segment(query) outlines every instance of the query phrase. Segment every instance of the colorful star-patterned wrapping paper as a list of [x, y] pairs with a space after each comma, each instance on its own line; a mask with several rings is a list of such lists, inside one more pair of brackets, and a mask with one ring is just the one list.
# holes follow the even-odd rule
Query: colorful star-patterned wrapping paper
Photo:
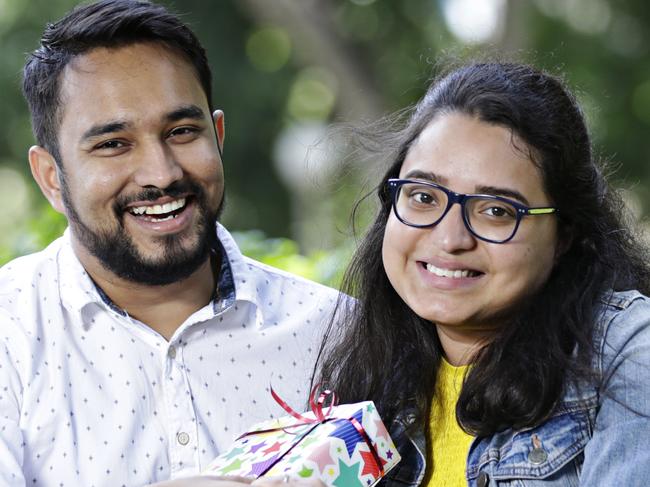
[[[369, 487], [375, 485], [383, 475], [396, 465], [401, 458], [372, 402], [335, 406], [324, 422], [317, 422], [313, 413], [303, 413], [303, 416], [316, 422], [306, 424], [290, 416], [257, 424], [235, 442], [228, 451], [216, 458], [203, 473], [208, 475], [261, 476], [277, 476], [288, 475], [301, 478], [320, 478], [327, 486], [344, 487]], [[366, 437], [354, 426], [355, 421], [364, 429]], [[367, 442], [372, 444], [377, 456], [373, 454]]]

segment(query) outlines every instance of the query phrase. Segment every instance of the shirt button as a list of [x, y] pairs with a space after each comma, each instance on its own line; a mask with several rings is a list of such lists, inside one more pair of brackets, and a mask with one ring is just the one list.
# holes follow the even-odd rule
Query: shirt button
[[184, 446], [188, 444], [190, 440], [189, 434], [185, 432], [179, 432], [177, 435], [177, 440], [180, 445]]
[[530, 463], [537, 465], [544, 463], [546, 461], [548, 456], [545, 450], [541, 448], [533, 448], [528, 455], [528, 459]]
[[489, 483], [489, 477], [487, 473], [486, 472], [482, 472], [478, 475], [477, 482], [477, 487], [487, 487]]
[[168, 350], [168, 356], [172, 359], [174, 359], [176, 356], [176, 349], [174, 346], [170, 346]]

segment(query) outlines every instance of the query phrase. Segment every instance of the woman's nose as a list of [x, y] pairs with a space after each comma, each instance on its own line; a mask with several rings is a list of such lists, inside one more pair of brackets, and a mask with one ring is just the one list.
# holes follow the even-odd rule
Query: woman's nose
[[435, 240], [438, 247], [446, 252], [451, 254], [461, 250], [468, 250], [472, 248], [476, 245], [476, 239], [468, 229], [465, 224], [462, 213], [462, 208], [460, 204], [453, 204], [447, 213], [438, 224], [431, 228], [431, 237]]

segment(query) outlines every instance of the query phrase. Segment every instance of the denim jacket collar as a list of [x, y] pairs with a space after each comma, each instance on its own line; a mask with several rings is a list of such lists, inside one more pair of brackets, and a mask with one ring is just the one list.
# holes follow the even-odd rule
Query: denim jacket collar
[[[648, 455], [642, 452], [636, 454], [627, 446], [623, 452], [611, 435], [629, 438], [641, 436], [645, 439], [650, 431], [647, 418], [641, 422], [629, 421], [630, 426], [615, 426], [624, 416], [648, 414], [648, 389], [641, 377], [648, 377], [638, 369], [650, 368], [650, 301], [637, 292], [612, 293], [603, 300], [603, 308], [594, 331], [595, 354], [594, 359], [594, 377], [589, 381], [567, 384], [564, 395], [548, 419], [536, 427], [518, 430], [508, 429], [488, 437], [474, 439], [468, 454], [466, 475], [468, 487], [521, 486], [569, 487], [589, 479], [609, 477], [609, 481], [622, 474], [645, 484], [647, 477], [639, 471], [650, 473], [650, 465], [639, 459], [632, 461], [629, 468], [615, 473], [607, 470], [602, 461], [596, 465], [591, 459], [588, 471], [582, 468], [585, 461], [585, 449], [591, 449], [598, 457], [603, 449], [610, 455], [629, 457]], [[381, 487], [420, 486], [426, 469], [426, 439], [424, 431], [407, 427], [413, 423], [412, 411], [406, 411], [391, 425], [390, 433], [402, 456], [402, 461], [382, 480]], [[631, 408], [626, 404], [619, 408], [608, 404], [608, 416], [602, 420], [604, 403], [631, 402], [635, 407]], [[613, 379], [627, 384], [627, 396], [616, 396], [625, 393], [624, 389], [608, 390]], [[612, 369], [612, 364], [622, 364], [632, 352], [635, 360], [633, 365]], [[600, 434], [597, 442], [587, 447], [593, 436], [600, 429], [611, 431], [607, 437]], [[620, 430], [634, 426], [636, 434]], [[596, 482], [597, 485], [614, 485]], [[614, 379], [614, 374], [624, 375]]]
[[[580, 463], [579, 457], [590, 437], [590, 426], [594, 420], [597, 404], [597, 398], [595, 389], [584, 389], [584, 394], [579, 398], [575, 398], [578, 393], [575, 387], [569, 387], [565, 398], [573, 397], [576, 399], [561, 402], [550, 417], [541, 426], [519, 430], [508, 429], [486, 438], [477, 438], [472, 442], [467, 459], [467, 474], [468, 486], [486, 487], [485, 479], [504, 480], [545, 478], [560, 470], [570, 461], [575, 459]], [[407, 413], [392, 424], [390, 433], [402, 456], [402, 462], [389, 472], [382, 486], [420, 486], [424, 477], [426, 468], [427, 441], [424, 430], [413, 430], [408, 428], [412, 421], [412, 415]]]

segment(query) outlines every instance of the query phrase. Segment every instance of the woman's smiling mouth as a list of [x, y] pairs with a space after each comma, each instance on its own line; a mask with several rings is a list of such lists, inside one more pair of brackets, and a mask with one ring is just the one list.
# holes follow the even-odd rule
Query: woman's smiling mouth
[[469, 278], [478, 277], [484, 273], [468, 269], [446, 269], [437, 267], [431, 263], [421, 262], [421, 264], [427, 271], [440, 277], [453, 278], [451, 279]]

